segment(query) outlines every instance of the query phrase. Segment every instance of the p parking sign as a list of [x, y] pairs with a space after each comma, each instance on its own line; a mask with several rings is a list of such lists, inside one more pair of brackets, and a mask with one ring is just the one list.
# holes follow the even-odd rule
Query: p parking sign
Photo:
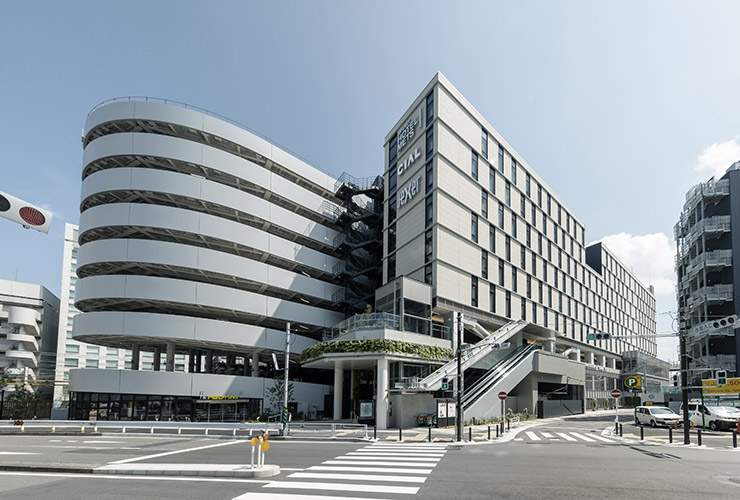
[[633, 389], [640, 389], [642, 385], [641, 376], [630, 376], [624, 379], [624, 385], [626, 388]]

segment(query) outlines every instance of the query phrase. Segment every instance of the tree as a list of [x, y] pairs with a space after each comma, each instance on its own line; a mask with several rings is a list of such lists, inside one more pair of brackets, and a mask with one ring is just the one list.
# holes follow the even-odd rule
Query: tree
[[38, 393], [31, 391], [22, 385], [17, 383], [14, 391], [9, 393], [6, 398], [6, 403], [10, 408], [12, 419], [17, 419], [35, 417], [36, 407], [40, 400], [40, 396]]
[[4, 389], [6, 386], [8, 382], [9, 378], [5, 370], [5, 368], [0, 367], [0, 390]]
[[[279, 413], [282, 409], [284, 400], [284, 396], [285, 386], [283, 376], [281, 375], [274, 378], [273, 386], [268, 389], [268, 400], [270, 407]], [[288, 384], [288, 403], [293, 402], [294, 383], [290, 382]]]

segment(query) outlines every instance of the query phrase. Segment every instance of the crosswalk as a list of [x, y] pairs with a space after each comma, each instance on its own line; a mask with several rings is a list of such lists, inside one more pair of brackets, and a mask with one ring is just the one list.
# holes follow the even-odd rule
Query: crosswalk
[[244, 493], [232, 500], [362, 500], [357, 497], [340, 495], [359, 493], [373, 493], [372, 497], [362, 496], [363, 500], [388, 498], [383, 495], [402, 495], [407, 496], [416, 495], [425, 481], [445, 455], [447, 445], [436, 443], [375, 443], [326, 461], [301, 471], [290, 473], [285, 478], [268, 482], [260, 491]]
[[590, 433], [586, 434], [581, 432], [558, 432], [554, 431], [550, 432], [542, 431], [526, 431], [521, 434], [522, 437], [515, 438], [514, 441], [540, 442], [553, 441], [557, 442], [586, 443], [619, 443], [612, 438], [608, 438], [596, 433]]

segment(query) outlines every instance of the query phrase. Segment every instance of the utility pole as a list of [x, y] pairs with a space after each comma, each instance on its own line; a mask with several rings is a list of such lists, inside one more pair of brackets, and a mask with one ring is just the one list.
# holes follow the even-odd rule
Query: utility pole
[[688, 361], [686, 349], [686, 336], [685, 319], [681, 311], [679, 315], [680, 360], [682, 393], [684, 444], [686, 445], [690, 444], [690, 430], [688, 402]]
[[457, 408], [456, 415], [457, 415], [456, 422], [456, 440], [460, 443], [463, 439], [463, 411], [462, 402], [463, 390], [462, 355], [462, 336], [463, 329], [462, 312], [455, 312], [455, 326], [457, 329], [457, 376], [456, 393], [457, 399], [456, 404]]
[[290, 322], [287, 322], [286, 327], [286, 343], [285, 352], [284, 375], [284, 405], [281, 413], [282, 427], [282, 435], [287, 436], [288, 416], [288, 402], [289, 366], [290, 340]]

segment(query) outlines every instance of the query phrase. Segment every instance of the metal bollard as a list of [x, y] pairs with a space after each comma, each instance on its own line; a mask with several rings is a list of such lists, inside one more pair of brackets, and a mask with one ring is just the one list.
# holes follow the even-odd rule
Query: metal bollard
[[402, 427], [399, 427], [399, 436], [398, 440], [399, 442], [403, 441], [402, 434]]
[[669, 432], [669, 443], [673, 444], [673, 429], [670, 427], [668, 428]]
[[474, 441], [472, 439], [472, 427], [469, 427], [469, 437], [468, 441], [470, 442]]
[[491, 428], [489, 424], [487, 431], [488, 431], [488, 433], [487, 440], [491, 441]]
[[503, 436], [505, 428], [505, 423], [502, 419], [502, 422], [500, 424], [501, 429], [501, 433]]
[[699, 428], [697, 431], [698, 441], [698, 445], [701, 446], [702, 446], [702, 432]]
[[737, 431], [733, 431], [733, 448], [737, 448]]
[[619, 426], [619, 436], [622, 437], [623, 435], [623, 426], [621, 423]]
[[498, 439], [500, 434], [499, 429], [499, 425], [496, 425], [496, 438]]
[[644, 429], [641, 425], [640, 427], [640, 439], [641, 441], [644, 440]]
[[209, 430], [206, 426], [204, 434], [206, 437], [208, 434]]
[[428, 429], [428, 442], [432, 443], [432, 429], [430, 426]]
[[331, 437], [332, 439], [336, 438], [336, 424], [333, 423], [331, 426]]
[[150, 429], [150, 434], [154, 434], [154, 427], [153, 425]]
[[375, 440], [377, 440], [377, 425], [374, 425], [374, 429], [373, 438]]
[[237, 434], [237, 428], [235, 428], [237, 427], [233, 428], [232, 433], [233, 436], [236, 436]]
[[123, 426], [122, 429], [122, 433], [126, 433], [126, 426]]
[[511, 420], [507, 420], [507, 431], [510, 431]]
[[97, 433], [98, 431], [98, 427], [96, 423], [93, 430], [94, 433]]
[[181, 435], [182, 428], [180, 427], [178, 427], [177, 430], [177, 434], [180, 435]]

